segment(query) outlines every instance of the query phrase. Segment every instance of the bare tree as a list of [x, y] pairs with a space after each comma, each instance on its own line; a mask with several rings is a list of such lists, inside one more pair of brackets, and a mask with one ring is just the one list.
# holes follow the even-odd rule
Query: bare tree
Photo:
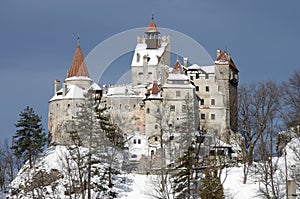
[[244, 141], [241, 145], [242, 152], [243, 156], [244, 174], [244, 178], [243, 182], [246, 183], [248, 174], [249, 172], [249, 168], [252, 164], [254, 159], [254, 153], [257, 145], [260, 141], [264, 139], [264, 134], [268, 129], [268, 125], [278, 113], [280, 108], [280, 94], [278, 85], [272, 81], [263, 82], [254, 84], [241, 86], [239, 90], [239, 131], [243, 137]]

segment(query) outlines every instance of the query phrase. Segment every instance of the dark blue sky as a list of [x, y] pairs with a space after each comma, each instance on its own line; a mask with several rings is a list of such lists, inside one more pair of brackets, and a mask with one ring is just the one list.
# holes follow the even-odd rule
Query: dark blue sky
[[[300, 4], [298, 0], [283, 1], [279, 0], [253, 0], [249, 1], [227, 0], [206, 1], [208, 0], [146, 0], [131, 0], [123, 1], [109, 0], [105, 1], [101, 0], [84, 1], [76, 0], [48, 0], [44, 1], [36, 0], [17, 0], [11, 1], [5, 0], [0, 2], [0, 81], [2, 89], [0, 97], [0, 127], [1, 139], [10, 138], [15, 132], [14, 124], [19, 118], [18, 114], [28, 105], [34, 108], [37, 113], [42, 116], [45, 129], [47, 123], [48, 101], [53, 96], [53, 79], [64, 79], [75, 51], [77, 34], [80, 34], [82, 50], [85, 56], [102, 41], [117, 33], [135, 28], [148, 26], [151, 18], [151, 13], [155, 13], [155, 21], [158, 27], [173, 29], [183, 33], [194, 39], [202, 45], [214, 59], [216, 49], [228, 49], [240, 71], [240, 83], [247, 83], [271, 79], [279, 82], [286, 80], [292, 72], [299, 68], [298, 58], [300, 42], [299, 10]], [[131, 61], [123, 57], [119, 70], [124, 71], [123, 67]]]

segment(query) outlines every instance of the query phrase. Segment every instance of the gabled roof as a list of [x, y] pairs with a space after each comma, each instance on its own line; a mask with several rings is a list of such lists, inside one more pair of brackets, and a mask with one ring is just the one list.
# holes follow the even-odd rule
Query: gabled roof
[[153, 19], [152, 19], [148, 27], [145, 32], [146, 33], [159, 33], [157, 34], [161, 33], [159, 32]]
[[217, 58], [215, 62], [215, 64], [228, 64], [234, 69], [238, 71], [239, 71], [238, 69], [231, 58], [229, 57], [227, 52], [223, 50], [220, 53], [220, 54]]
[[78, 45], [75, 52], [70, 68], [67, 75], [67, 78], [76, 76], [80, 76], [89, 77], [88, 71], [86, 65], [84, 61], [84, 59], [80, 45]]
[[173, 67], [172, 71], [171, 72], [171, 73], [178, 74], [184, 74], [184, 72], [182, 68], [181, 64], [179, 60], [177, 60]]

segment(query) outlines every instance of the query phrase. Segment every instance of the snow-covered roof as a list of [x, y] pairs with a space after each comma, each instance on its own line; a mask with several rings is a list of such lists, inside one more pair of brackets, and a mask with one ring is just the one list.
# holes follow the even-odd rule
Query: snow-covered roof
[[84, 76], [71, 76], [73, 77], [69, 77], [64, 80], [66, 81], [70, 81], [81, 80], [85, 80], [90, 81], [92, 80], [88, 77]]
[[175, 73], [170, 73], [167, 79], [170, 80], [179, 80], [184, 81], [189, 80], [188, 76], [184, 75], [185, 74]]
[[[131, 65], [134, 66], [143, 66], [143, 57], [146, 56], [148, 57], [149, 61], [148, 60], [148, 65], [158, 65], [159, 61], [159, 59], [163, 54], [166, 50], [166, 48], [168, 44], [167, 42], [161, 42], [161, 44], [159, 48], [157, 49], [147, 49], [147, 44], [145, 43], [138, 43], [136, 46], [132, 61]], [[138, 57], [139, 55], [139, 59]]]
[[188, 67], [189, 70], [202, 70], [206, 73], [215, 73], [215, 67], [214, 65], [208, 66], [200, 66], [196, 64], [194, 64]]
[[107, 92], [107, 96], [118, 95], [132, 95], [136, 94], [132, 91], [131, 85], [116, 85], [118, 86], [110, 87], [109, 87]]
[[190, 84], [172, 84], [166, 83], [161, 87], [166, 88], [195, 88], [192, 84], [188, 83]]
[[86, 90], [83, 89], [75, 85], [67, 85], [67, 92], [65, 96], [62, 95], [63, 91], [63, 88], [62, 88], [57, 92], [55, 94], [50, 100], [51, 101], [63, 99], [84, 99], [85, 97]]

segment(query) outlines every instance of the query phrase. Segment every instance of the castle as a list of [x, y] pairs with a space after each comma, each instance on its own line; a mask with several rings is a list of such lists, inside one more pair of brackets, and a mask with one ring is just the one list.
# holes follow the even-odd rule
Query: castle
[[[131, 72], [132, 80], [131, 84], [121, 85], [114, 85], [102, 88], [92, 81], [88, 72], [79, 43], [76, 49], [68, 74], [60, 88], [60, 80], [55, 80], [54, 95], [49, 102], [49, 112], [48, 125], [52, 144], [64, 144], [69, 135], [63, 130], [63, 124], [68, 121], [76, 120], [79, 105], [84, 101], [86, 92], [90, 90], [101, 96], [102, 105], [108, 107], [111, 114], [112, 122], [121, 129], [125, 138], [129, 140], [127, 144], [130, 154], [130, 159], [137, 160], [144, 158], [153, 159], [164, 142], [167, 146], [170, 154], [179, 150], [182, 146], [187, 145], [186, 141], [190, 141], [191, 137], [199, 132], [209, 134], [230, 145], [232, 136], [237, 130], [237, 101], [238, 69], [228, 52], [217, 50], [216, 58], [213, 64], [209, 66], [201, 66], [189, 63], [188, 58], [183, 58], [183, 64], [178, 60], [170, 66], [170, 36], [161, 36], [155, 23], [152, 19], [143, 37], [138, 37], [131, 64]], [[172, 161], [171, 154], [168, 161]]]

